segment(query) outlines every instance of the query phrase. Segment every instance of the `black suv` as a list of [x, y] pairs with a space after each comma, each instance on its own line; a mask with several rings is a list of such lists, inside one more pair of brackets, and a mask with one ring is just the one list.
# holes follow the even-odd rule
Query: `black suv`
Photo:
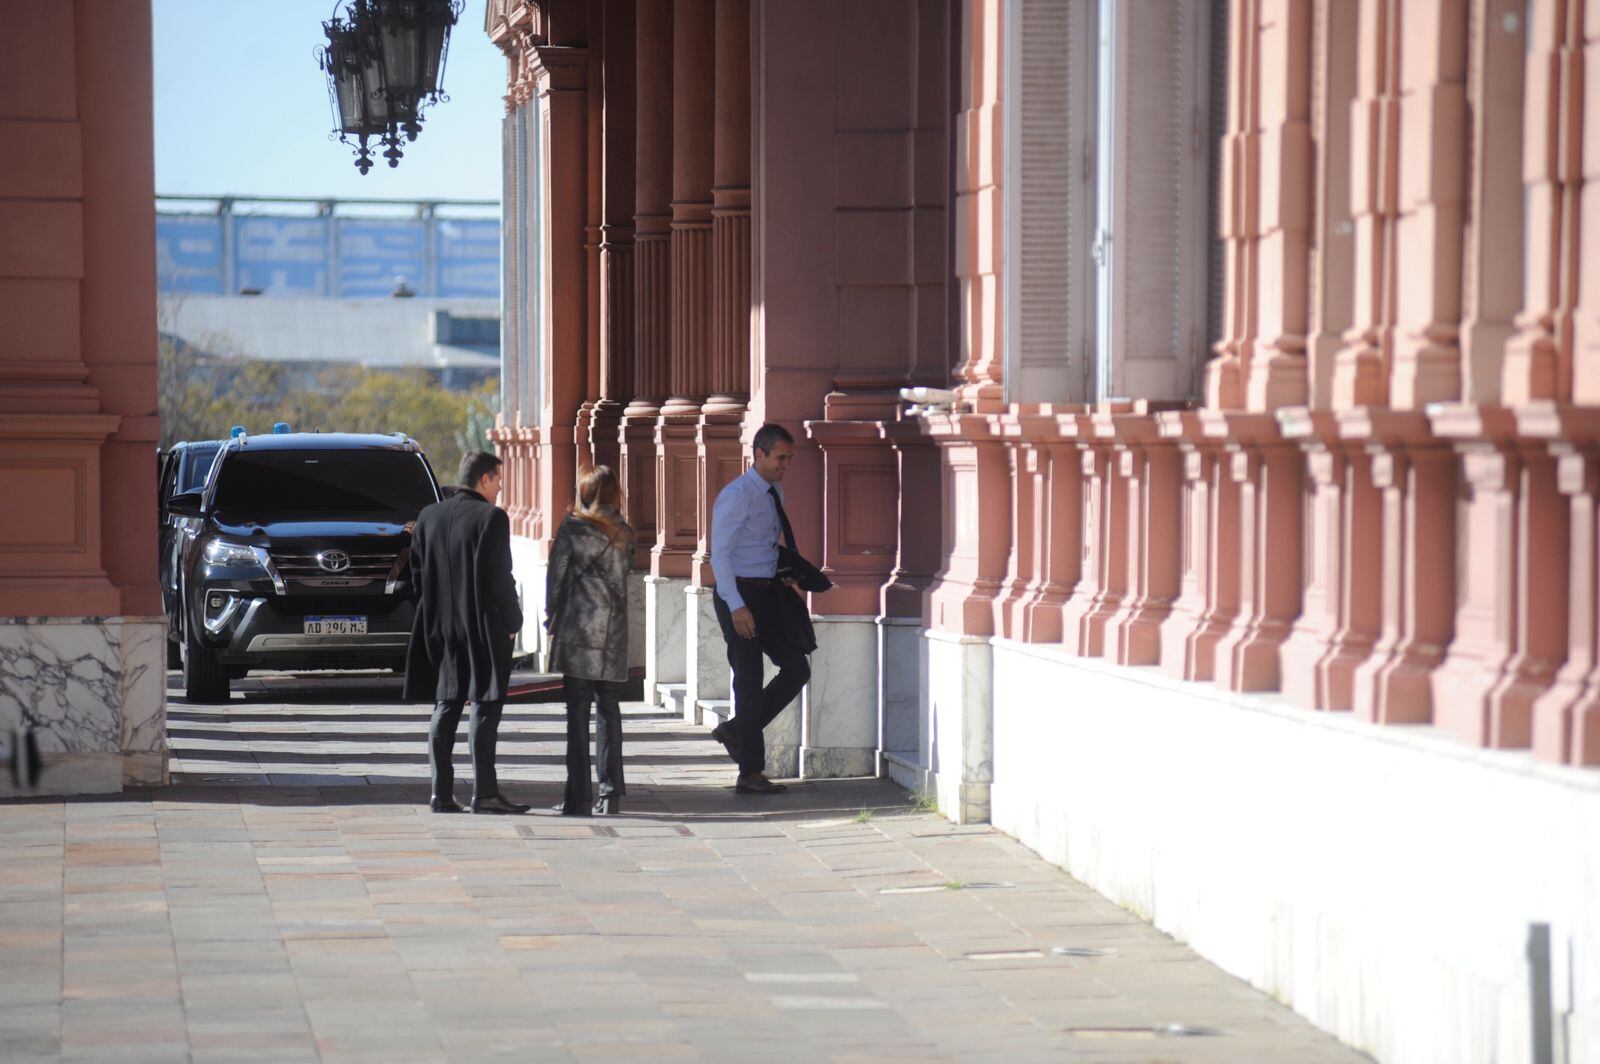
[[[199, 529], [199, 518], [181, 516], [171, 512], [168, 503], [173, 496], [203, 489], [211, 467], [224, 442], [220, 440], [178, 442], [158, 455], [158, 578], [162, 590], [164, 611], [169, 621], [169, 635], [177, 632], [177, 574], [186, 531]], [[169, 640], [168, 668], [178, 668], [181, 664], [179, 646], [175, 640]]]
[[197, 703], [226, 701], [230, 680], [254, 668], [295, 669], [402, 668], [413, 616], [414, 594], [408, 578], [410, 527], [422, 507], [440, 499], [439, 487], [418, 445], [402, 435], [280, 433], [238, 437], [222, 444], [203, 488], [172, 495], [166, 508], [183, 525], [171, 572], [169, 637], [179, 645], [186, 698]]

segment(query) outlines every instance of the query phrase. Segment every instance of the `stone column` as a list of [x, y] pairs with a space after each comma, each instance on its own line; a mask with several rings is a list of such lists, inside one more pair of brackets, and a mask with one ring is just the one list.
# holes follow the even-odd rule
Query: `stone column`
[[1514, 411], [1453, 405], [1429, 412], [1435, 433], [1454, 441], [1462, 476], [1455, 554], [1474, 563], [1459, 568], [1454, 636], [1443, 664], [1432, 676], [1435, 723], [1474, 744], [1499, 748], [1523, 748], [1531, 744], [1533, 705], [1552, 680], [1567, 652], [1568, 524], [1570, 505], [1557, 488], [1556, 462], [1542, 442], [1521, 437]]
[[1392, 297], [1398, 177], [1394, 147], [1400, 140], [1399, 120], [1401, 104], [1398, 35], [1400, 31], [1399, 0], [1360, 0], [1360, 67], [1358, 96], [1352, 111], [1350, 164], [1352, 176], [1351, 203], [1356, 235], [1354, 325], [1336, 359], [1333, 385], [1335, 406], [1382, 405], [1388, 401], [1388, 369], [1393, 351]]
[[[1584, 127], [1582, 94], [1586, 78], [1575, 74], [1584, 67], [1583, 10], [1578, 0], [1542, 0], [1532, 5], [1525, 69], [1523, 165], [1526, 262], [1522, 311], [1516, 318], [1517, 332], [1506, 349], [1502, 381], [1503, 402], [1512, 405], [1538, 399], [1568, 400], [1574, 394], [1573, 337], [1580, 270], [1581, 208]], [[1586, 374], [1585, 385], [1587, 396], [1600, 395], [1600, 379]]]
[[1126, 539], [1126, 594], [1117, 612], [1107, 623], [1105, 654], [1120, 665], [1153, 665], [1159, 663], [1161, 648], [1160, 633], [1178, 595], [1181, 547], [1180, 508], [1181, 500], [1179, 451], [1172, 441], [1160, 435], [1154, 415], [1141, 411], [1103, 419], [1098, 430], [1114, 440], [1111, 458], [1116, 467], [1116, 476], [1127, 485], [1127, 517], [1123, 532]]
[[604, 65], [603, 61], [604, 3], [590, 3], [583, 10], [586, 42], [594, 61], [587, 64], [585, 92], [584, 241], [585, 268], [584, 397], [575, 417], [574, 441], [577, 471], [600, 464], [594, 446], [599, 441], [604, 450], [612, 446], [596, 423], [596, 412], [601, 399], [602, 300], [603, 272], [601, 248], [604, 213]]
[[1281, 678], [1279, 651], [1300, 611], [1303, 460], [1298, 448], [1284, 438], [1271, 415], [1207, 411], [1201, 413], [1206, 432], [1223, 443], [1228, 473], [1238, 485], [1239, 519], [1239, 611], [1230, 632], [1216, 647], [1215, 680], [1223, 688], [1236, 691], [1277, 690]]
[[1306, 464], [1307, 549], [1302, 610], [1282, 651], [1284, 692], [1299, 704], [1317, 709], [1350, 710], [1353, 673], [1371, 650], [1377, 631], [1379, 582], [1371, 571], [1378, 562], [1381, 526], [1380, 498], [1372, 483], [1370, 464], [1359, 442], [1341, 440], [1334, 414], [1294, 407], [1277, 415], [1285, 436], [1299, 442]]
[[1311, 181], [1312, 144], [1310, 120], [1312, 11], [1310, 0], [1262, 0], [1259, 40], [1251, 58], [1258, 138], [1251, 146], [1257, 163], [1253, 269], [1258, 271], [1256, 329], [1245, 380], [1246, 408], [1260, 412], [1307, 402], [1305, 350], [1307, 332], [1308, 250], [1313, 201]]
[[1020, 616], [1014, 625], [1026, 642], [1059, 643], [1063, 638], [1063, 615], [1079, 571], [1083, 528], [1081, 466], [1070, 440], [1083, 430], [1088, 419], [1083, 413], [1043, 411], [1018, 420], [1028, 444], [1027, 460], [1037, 466], [1032, 472], [1037, 493], [1033, 509], [1036, 521], [1034, 575], [1018, 608]]
[[657, 423], [657, 539], [652, 558], [652, 573], [659, 577], [688, 578], [699, 533], [699, 471], [695, 440], [708, 377], [711, 225], [711, 191], [713, 167], [713, 0], [676, 0], [672, 15], [672, 189], [669, 249], [672, 281], [670, 288], [668, 397]]
[[1109, 417], [1113, 409], [1126, 410], [1126, 405], [1114, 408], [1102, 403], [1076, 441], [1083, 493], [1082, 520], [1084, 546], [1079, 577], [1063, 613], [1064, 643], [1081, 656], [1101, 656], [1107, 652], [1106, 625], [1122, 606], [1128, 587], [1128, 478], [1123, 475], [1114, 453]]
[[600, 5], [601, 84], [599, 97], [591, 104], [603, 117], [598, 137], [601, 202], [597, 400], [593, 410], [590, 448], [596, 462], [612, 467], [622, 481], [626, 495], [627, 479], [622, 460], [621, 423], [625, 404], [634, 394], [634, 226], [636, 167], [636, 14], [634, 0], [604, 0]]
[[1206, 435], [1199, 412], [1173, 412], [1158, 414], [1160, 432], [1177, 443], [1182, 459], [1184, 556], [1179, 595], [1169, 619], [1162, 625], [1161, 667], [1169, 674], [1188, 680], [1212, 680], [1217, 646], [1229, 630], [1238, 610], [1239, 536], [1238, 484], [1233, 480], [1220, 440]]
[[1223, 335], [1215, 347], [1217, 355], [1206, 368], [1206, 406], [1216, 409], [1241, 408], [1245, 402], [1246, 361], [1255, 336], [1255, 252], [1258, 188], [1255, 162], [1259, 154], [1256, 60], [1259, 44], [1260, 0], [1229, 0], [1229, 59], [1227, 131], [1220, 146], [1223, 190], [1219, 212], [1219, 236], [1225, 245], [1226, 311]]
[[1368, 659], [1355, 671], [1353, 708], [1358, 718], [1381, 723], [1421, 723], [1433, 720], [1432, 672], [1442, 661], [1454, 629], [1456, 462], [1449, 445], [1429, 434], [1424, 414], [1360, 409], [1340, 414], [1344, 435], [1353, 443], [1363, 443], [1371, 462], [1371, 484], [1382, 496], [1381, 550], [1356, 553], [1355, 564], [1377, 562], [1381, 574], [1380, 635]]
[[1002, 274], [1001, 178], [1004, 166], [1002, 86], [1003, 82], [1002, 30], [1003, 6], [998, 0], [963, 0], [958, 4], [962, 26], [956, 53], [960, 55], [954, 209], [958, 246], [954, 273], [957, 281], [961, 348], [968, 356], [953, 376], [967, 400], [978, 412], [998, 411], [1003, 403]]

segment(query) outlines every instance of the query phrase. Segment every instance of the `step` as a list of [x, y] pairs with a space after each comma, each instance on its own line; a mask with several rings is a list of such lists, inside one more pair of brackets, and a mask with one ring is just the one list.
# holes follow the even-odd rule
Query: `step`
[[697, 703], [701, 723], [708, 729], [716, 727], [730, 719], [733, 714], [733, 704], [731, 700], [700, 699]]
[[661, 705], [671, 713], [682, 716], [687, 696], [687, 683], [663, 683], [656, 686], [657, 694]]

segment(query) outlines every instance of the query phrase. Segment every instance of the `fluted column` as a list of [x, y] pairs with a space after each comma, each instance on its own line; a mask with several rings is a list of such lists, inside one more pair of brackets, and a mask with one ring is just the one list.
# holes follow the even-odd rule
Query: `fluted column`
[[671, 127], [672, 137], [670, 223], [669, 355], [668, 396], [656, 425], [657, 538], [652, 557], [652, 571], [656, 576], [688, 577], [700, 530], [700, 482], [696, 443], [701, 400], [705, 397], [709, 350], [709, 301], [712, 159], [712, 102], [713, 0], [679, 0], [673, 6], [671, 37], [673, 50]]
[[672, 153], [672, 27], [670, 3], [651, 2], [636, 4], [635, 159], [633, 277], [633, 385], [621, 426], [621, 463], [628, 518], [637, 533], [636, 567], [649, 567], [658, 532], [656, 424], [666, 394], [670, 355], [670, 216]]
[[1233, 479], [1220, 441], [1206, 435], [1199, 413], [1172, 411], [1158, 415], [1160, 432], [1177, 443], [1182, 463], [1184, 529], [1186, 541], [1178, 598], [1161, 632], [1161, 668], [1171, 675], [1188, 680], [1204, 681], [1213, 679], [1217, 645], [1227, 633], [1238, 610], [1238, 530], [1240, 511], [1237, 483]]
[[1223, 189], [1219, 206], [1219, 236], [1225, 248], [1225, 318], [1221, 337], [1215, 346], [1216, 356], [1206, 367], [1206, 403], [1212, 409], [1234, 409], [1244, 406], [1247, 359], [1256, 333], [1255, 314], [1256, 261], [1256, 203], [1259, 196], [1255, 162], [1259, 152], [1256, 114], [1258, 83], [1256, 59], [1261, 0], [1230, 0], [1228, 102], [1227, 131], [1220, 146]]
[[622, 460], [622, 418], [625, 404], [633, 395], [634, 299], [633, 255], [636, 147], [636, 14], [634, 0], [604, 0], [597, 4], [602, 73], [599, 96], [590, 103], [602, 116], [597, 138], [601, 216], [599, 255], [597, 393], [591, 428], [591, 451], [597, 463], [611, 466], [623, 480], [625, 494], [628, 486]]
[[998, 0], [964, 0], [959, 5], [963, 22], [959, 98], [956, 118], [958, 155], [955, 168], [955, 227], [968, 243], [954, 268], [958, 289], [960, 350], [966, 355], [953, 377], [974, 409], [983, 412], [1000, 410], [1003, 398], [1001, 281], [1002, 269], [1000, 210], [1003, 163], [1002, 56], [995, 42], [1003, 40], [1003, 4]]
[[[1524, 116], [1528, 125], [1524, 140], [1523, 165], [1527, 259], [1525, 264], [1523, 309], [1516, 319], [1517, 331], [1507, 348], [1502, 383], [1504, 401], [1509, 405], [1539, 399], [1567, 400], [1573, 395], [1573, 333], [1580, 262], [1580, 209], [1583, 163], [1583, 77], [1573, 75], [1584, 66], [1584, 4], [1579, 0], [1542, 0], [1532, 5], [1526, 65]], [[1591, 397], [1600, 389], [1585, 386]]]
[[704, 382], [708, 397], [703, 404], [696, 439], [699, 486], [698, 538], [694, 559], [696, 583], [711, 584], [709, 561], [712, 505], [723, 486], [744, 471], [740, 439], [749, 391], [751, 278], [750, 190], [751, 53], [749, 0], [715, 0], [712, 201], [710, 238], [709, 343]]

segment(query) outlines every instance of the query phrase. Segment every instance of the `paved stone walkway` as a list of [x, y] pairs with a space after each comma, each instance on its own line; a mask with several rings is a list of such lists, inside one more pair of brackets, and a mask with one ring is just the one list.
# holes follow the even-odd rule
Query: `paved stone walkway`
[[[228, 707], [169, 706], [177, 785], [113, 798], [0, 802], [0, 1060], [429, 1061], [441, 1060], [998, 1061], [1342, 1062], [1365, 1059], [989, 828], [955, 826], [908, 803], [904, 792], [882, 781], [810, 782], [772, 799], [734, 796], [731, 765], [704, 733], [641, 705], [627, 708], [628, 797], [625, 815], [609, 818], [442, 816], [426, 811], [425, 709], [398, 705], [395, 683], [342, 677], [330, 684], [274, 677], [244, 682]], [[500, 757], [509, 794], [545, 806], [557, 799], [562, 772], [558, 705], [509, 706]], [[1168, 1024], [1210, 1032], [1175, 1035]]]

